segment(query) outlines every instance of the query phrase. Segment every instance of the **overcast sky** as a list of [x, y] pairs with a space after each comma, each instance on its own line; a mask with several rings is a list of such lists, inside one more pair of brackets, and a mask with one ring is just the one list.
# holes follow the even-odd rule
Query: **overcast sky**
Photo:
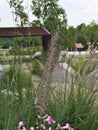
[[[91, 22], [93, 21], [91, 20], [95, 20], [96, 23], [98, 23], [98, 0], [59, 0], [59, 4], [65, 9], [67, 15], [68, 25], [71, 26], [76, 26], [82, 23], [89, 24]], [[11, 11], [7, 2], [7, 0], [0, 0], [0, 27], [9, 26], [15, 26], [12, 16]], [[33, 17], [32, 19], [30, 13], [29, 14], [30, 17], [33, 21]], [[23, 0], [26, 1], [27, 3], [27, 0]], [[32, 0], [28, 0], [30, 1]]]

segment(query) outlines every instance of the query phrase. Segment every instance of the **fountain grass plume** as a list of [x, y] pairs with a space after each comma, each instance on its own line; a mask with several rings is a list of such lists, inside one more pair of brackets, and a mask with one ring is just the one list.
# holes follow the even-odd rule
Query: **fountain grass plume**
[[41, 114], [46, 112], [44, 111], [47, 111], [48, 103], [48, 101], [49, 101], [52, 89], [51, 85], [49, 84], [51, 84], [52, 76], [51, 77], [53, 69], [57, 62], [57, 57], [58, 59], [57, 54], [57, 46], [59, 45], [57, 45], [59, 38], [59, 30], [57, 30], [51, 40], [51, 46], [49, 48], [47, 55], [47, 57], [43, 73], [42, 79], [38, 89], [39, 89], [38, 92], [37, 98], [36, 107]]

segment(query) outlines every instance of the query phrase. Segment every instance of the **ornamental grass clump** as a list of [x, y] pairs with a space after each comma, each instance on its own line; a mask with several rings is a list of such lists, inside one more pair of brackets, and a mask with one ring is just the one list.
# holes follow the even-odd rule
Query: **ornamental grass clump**
[[[14, 66], [12, 65], [7, 71], [0, 81], [0, 130], [3, 128], [5, 128], [7, 130], [12, 130], [16, 124], [20, 119], [24, 121], [30, 122], [29, 121], [31, 117], [32, 116], [31, 111], [34, 111], [34, 106], [33, 108], [34, 101], [34, 97], [32, 97], [33, 89], [33, 84], [31, 79], [31, 75], [29, 73], [21, 72], [20, 70], [20, 66], [16, 65]], [[24, 117], [24, 120], [23, 119]]]
[[94, 89], [94, 84], [91, 84], [87, 82], [82, 77], [82, 79], [76, 76], [76, 78], [70, 83], [72, 84], [66, 84], [61, 86], [57, 86], [57, 88], [53, 90], [51, 97], [52, 99], [49, 103], [49, 112], [57, 121], [58, 122], [62, 125], [63, 125], [67, 122], [70, 122], [74, 128], [76, 130], [97, 130], [98, 128], [98, 95], [97, 97], [98, 92], [97, 89]]

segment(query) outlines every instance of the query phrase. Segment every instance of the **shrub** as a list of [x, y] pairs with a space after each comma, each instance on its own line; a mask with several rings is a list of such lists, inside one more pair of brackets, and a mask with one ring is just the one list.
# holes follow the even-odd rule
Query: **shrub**
[[42, 75], [42, 70], [40, 65], [38, 61], [36, 60], [35, 59], [32, 63], [32, 74], [40, 76]]

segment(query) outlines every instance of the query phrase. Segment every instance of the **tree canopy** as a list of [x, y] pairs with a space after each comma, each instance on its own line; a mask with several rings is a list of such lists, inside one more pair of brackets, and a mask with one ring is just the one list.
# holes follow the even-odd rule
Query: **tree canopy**
[[53, 34], [55, 30], [59, 27], [59, 28], [64, 27], [65, 29], [67, 25], [67, 21], [65, 11], [62, 7], [59, 6], [58, 1], [59, 0], [32, 0], [32, 4], [31, 6], [32, 10], [32, 14], [36, 17], [36, 23], [40, 23], [38, 24], [41, 25], [45, 27]]
[[97, 22], [93, 21], [88, 25], [83, 27], [83, 33], [85, 38], [88, 43], [92, 44], [96, 44], [98, 41], [98, 24], [95, 23]]
[[58, 4], [59, 0], [32, 0], [31, 3], [31, 10], [32, 14], [34, 17], [33, 21], [30, 23], [28, 13], [25, 10], [25, 8], [23, 4], [24, 1], [22, 0], [8, 0], [11, 10], [12, 8], [12, 13], [17, 26], [22, 26], [20, 27], [27, 26], [29, 22], [29, 26], [42, 26], [49, 30], [52, 33], [50, 34], [54, 34], [55, 31], [58, 27], [61, 33], [60, 34], [59, 46], [64, 49], [68, 47], [70, 48], [74, 46], [76, 42], [81, 42], [83, 45], [85, 50], [86, 48], [87, 50], [88, 43], [90, 43], [94, 45], [97, 45], [98, 41], [98, 24], [94, 21], [87, 25], [86, 26], [84, 22], [76, 27], [70, 26], [68, 28], [67, 23], [67, 18], [66, 11]]
[[28, 23], [28, 16], [26, 12], [25, 13], [25, 8], [23, 4], [23, 0], [8, 0], [9, 4], [9, 5], [12, 10], [13, 17], [15, 21], [17, 26], [21, 26], [22, 27], [27, 25]]

